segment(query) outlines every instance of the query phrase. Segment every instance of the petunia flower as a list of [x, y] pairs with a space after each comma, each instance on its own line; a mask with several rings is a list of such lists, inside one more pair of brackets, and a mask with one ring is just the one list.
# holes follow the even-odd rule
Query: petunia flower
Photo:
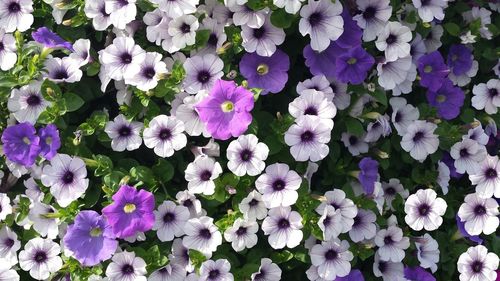
[[289, 56], [278, 48], [270, 57], [264, 57], [254, 53], [248, 53], [243, 56], [239, 64], [241, 73], [248, 81], [249, 87], [261, 88], [265, 91], [261, 94], [264, 94], [268, 92], [273, 93], [278, 93], [283, 89], [288, 79], [288, 72], [290, 65]]

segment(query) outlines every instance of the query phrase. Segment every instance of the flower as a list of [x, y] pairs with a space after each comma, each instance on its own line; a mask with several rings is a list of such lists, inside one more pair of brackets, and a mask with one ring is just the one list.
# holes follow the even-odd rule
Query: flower
[[285, 8], [285, 11], [290, 14], [295, 14], [300, 10], [301, 6], [301, 5], [304, 0], [273, 0], [273, 4], [280, 8]]
[[420, 18], [421, 18], [423, 22], [431, 22], [434, 18], [437, 20], [443, 20], [445, 15], [443, 10], [447, 7], [447, 1], [443, 0], [427, 0], [429, 1], [421, 0], [412, 0], [413, 5], [417, 8], [418, 14]]
[[239, 210], [243, 213], [245, 219], [250, 220], [259, 220], [264, 219], [267, 215], [268, 211], [264, 202], [261, 194], [254, 190], [253, 190], [243, 199], [238, 206]]
[[272, 262], [272, 260], [268, 258], [262, 258], [260, 264], [259, 271], [252, 274], [251, 276], [251, 280], [254, 281], [277, 281], [281, 280], [282, 271], [279, 267], [279, 266]]
[[320, 52], [316, 51], [312, 49], [310, 44], [306, 45], [303, 50], [303, 55], [305, 59], [305, 63], [308, 67], [310, 71], [313, 75], [323, 75], [329, 78], [336, 77], [335, 68], [333, 67], [336, 61], [338, 49], [336, 44], [333, 41], [326, 49]]
[[184, 206], [177, 206], [174, 202], [170, 201], [164, 201], [154, 212], [155, 218], [155, 222], [152, 229], [157, 231], [157, 235], [159, 240], [163, 242], [166, 241], [170, 241], [174, 240], [174, 237], [180, 237], [185, 233], [183, 228], [185, 224], [190, 217], [190, 213], [188, 208]]
[[187, 272], [181, 265], [171, 262], [165, 266], [161, 268], [156, 270], [149, 276], [148, 281], [162, 281], [166, 280], [173, 281], [184, 281], [186, 277]]
[[116, 193], [112, 197], [113, 203], [102, 209], [102, 213], [108, 220], [116, 237], [120, 238], [124, 238], [132, 236], [139, 232], [144, 232], [152, 229], [155, 220], [153, 212], [154, 206], [154, 197], [152, 193], [144, 190], [138, 190], [131, 186], [126, 185], [122, 185]]
[[210, 137], [210, 134], [207, 132], [205, 124], [201, 121], [198, 113], [195, 109], [195, 105], [205, 98], [209, 94], [203, 90], [194, 96], [185, 96], [182, 100], [182, 104], [180, 104], [176, 107], [172, 106], [172, 110], [176, 109], [175, 110], [175, 117], [180, 120], [184, 123], [186, 133], [191, 136], [198, 136], [203, 134], [204, 137]]
[[472, 92], [474, 96], [471, 99], [473, 107], [479, 110], [483, 110], [484, 109], [486, 113], [491, 114], [496, 114], [500, 105], [500, 79], [491, 79], [486, 83], [481, 83], [474, 86]]
[[40, 128], [38, 132], [40, 139], [41, 150], [40, 153], [41, 156], [48, 160], [52, 160], [55, 155], [57, 154], [57, 150], [61, 147], [61, 143], [58, 128], [53, 124], [49, 124], [44, 127]]
[[382, 31], [378, 34], [378, 38], [375, 44], [378, 50], [385, 52], [385, 58], [389, 61], [393, 61], [399, 58], [403, 58], [410, 55], [410, 46], [409, 42], [412, 40], [412, 35], [411, 31], [408, 27], [404, 26], [398, 22], [388, 22]]
[[382, 187], [384, 195], [385, 202], [386, 204], [389, 208], [390, 209], [394, 211], [394, 207], [392, 205], [392, 201], [397, 198], [396, 197], [397, 193], [398, 194], [404, 199], [406, 199], [409, 195], [409, 191], [404, 188], [399, 179], [394, 178], [390, 178], [389, 182], [382, 182]]
[[81, 79], [83, 74], [79, 67], [80, 62], [69, 57], [61, 58], [48, 58], [45, 62], [45, 69], [47, 70], [47, 74], [43, 75], [48, 79], [57, 83], [63, 83], [61, 82], [72, 83], [79, 82]]
[[131, 121], [133, 122], [128, 121], [123, 114], [119, 114], [119, 115], [115, 117], [113, 121], [109, 121], [104, 129], [104, 130], [112, 140], [111, 142], [111, 146], [114, 151], [124, 151], [125, 149], [129, 151], [134, 150], [139, 148], [142, 143], [142, 139], [140, 136], [140, 132], [143, 128], [143, 124], [139, 122]]
[[135, 19], [137, 13], [136, 0], [129, 0], [125, 1], [117, 0], [105, 0], [105, 12], [109, 15], [111, 23], [118, 29], [123, 30], [125, 29], [127, 24], [131, 22]]
[[340, 81], [346, 83], [356, 84], [360, 84], [366, 79], [367, 73], [371, 68], [376, 60], [360, 46], [355, 46], [357, 47], [350, 48], [346, 50], [336, 58], [335, 63], [335, 77]]
[[469, 194], [465, 197], [464, 202], [460, 207], [457, 214], [461, 221], [465, 223], [464, 226], [466, 231], [471, 235], [479, 235], [482, 233], [489, 235], [495, 232], [499, 225], [499, 217], [498, 204], [496, 200], [492, 198], [481, 198], [475, 193]]
[[234, 221], [232, 226], [226, 229], [224, 233], [224, 237], [226, 241], [230, 242], [233, 249], [237, 252], [239, 252], [247, 248], [249, 249], [253, 247], [257, 244], [258, 238], [256, 234], [259, 228], [257, 222], [253, 220], [244, 220], [239, 218]]
[[415, 242], [415, 246], [417, 249], [417, 257], [420, 263], [420, 266], [424, 268], [429, 268], [433, 273], [437, 271], [437, 264], [439, 261], [440, 255], [439, 246], [436, 240], [431, 237], [427, 232], [424, 236], [418, 237]]
[[472, 55], [472, 51], [464, 45], [460, 44], [453, 44], [450, 48], [447, 58], [447, 63], [451, 70], [454, 75], [461, 75], [465, 73], [472, 67], [473, 61], [474, 56]]
[[353, 258], [353, 254], [349, 250], [349, 243], [345, 240], [340, 240], [335, 238], [330, 241], [315, 245], [310, 252], [311, 262], [313, 265], [318, 267], [318, 274], [321, 278], [329, 280], [335, 279], [338, 276], [343, 277], [349, 274], [351, 267], [350, 262]]
[[52, 206], [39, 202], [34, 202], [33, 206], [29, 209], [28, 218], [33, 224], [33, 228], [37, 233], [43, 237], [46, 237], [50, 239], [55, 239], [59, 232], [58, 226], [60, 222], [56, 215], [55, 217], [51, 216], [57, 211]]
[[446, 120], [450, 120], [455, 118], [460, 114], [460, 109], [463, 105], [465, 97], [464, 92], [458, 87], [453, 87], [452, 83], [449, 79], [445, 79], [440, 88], [436, 91], [429, 90], [427, 93], [427, 99], [431, 106], [436, 107], [438, 112], [439, 116]]
[[290, 64], [288, 55], [281, 50], [277, 49], [270, 57], [264, 57], [254, 53], [248, 53], [243, 56], [239, 64], [241, 74], [248, 80], [249, 87], [260, 88], [264, 90], [263, 94], [268, 92], [277, 93], [283, 90], [288, 79], [287, 71], [289, 70]]
[[394, 262], [381, 260], [380, 255], [376, 251], [374, 260], [373, 269], [374, 275], [377, 277], [383, 277], [383, 280], [394, 281], [400, 280], [404, 280], [404, 267], [403, 263], [399, 262]]
[[479, 238], [481, 237], [477, 235], [470, 235], [465, 229], [465, 223], [461, 221], [460, 217], [457, 214], [455, 217], [456, 223], [458, 230], [462, 237], [466, 238], [478, 244], [482, 244], [483, 243], [483, 239]]
[[18, 263], [17, 252], [20, 248], [21, 244], [16, 233], [9, 228], [8, 226], [4, 225], [0, 230], [0, 254], [2, 261], [0, 264], [0, 266], [5, 265], [9, 267], [16, 265]]
[[88, 39], [79, 39], [74, 42], [73, 47], [73, 52], [68, 56], [71, 58], [76, 61], [79, 61], [79, 65], [82, 66], [86, 65], [92, 59], [90, 53], [90, 49], [91, 41]]
[[60, 252], [60, 246], [49, 239], [44, 239], [37, 237], [28, 241], [21, 252], [19, 254], [20, 267], [25, 271], [29, 271], [31, 277], [38, 280], [44, 280], [48, 278], [50, 274], [59, 271], [62, 266], [62, 261], [59, 256]]
[[457, 265], [458, 270], [460, 273], [460, 281], [473, 280], [495, 281], [497, 274], [495, 271], [498, 267], [499, 263], [499, 257], [494, 253], [489, 253], [487, 248], [481, 245], [478, 245], [474, 247], [469, 247], [465, 253], [461, 254], [458, 260]]
[[389, 90], [393, 90], [400, 84], [404, 82], [407, 78], [412, 67], [411, 55], [403, 58], [399, 58], [393, 61], [389, 61], [387, 60], [378, 64], [377, 63], [377, 68], [378, 82], [384, 89]]
[[267, 159], [269, 152], [268, 146], [264, 143], [259, 141], [257, 137], [252, 134], [238, 136], [238, 140], [233, 140], [229, 145], [226, 151], [228, 161], [227, 166], [232, 173], [238, 176], [243, 176], [247, 174], [251, 176], [255, 176], [261, 173], [266, 166], [264, 161]]
[[214, 194], [215, 190], [215, 185], [214, 181], [222, 172], [222, 168], [219, 163], [212, 158], [205, 155], [201, 155], [196, 157], [194, 161], [188, 165], [185, 171], [185, 178], [188, 182], [188, 190], [192, 193], [197, 194], [201, 193], [205, 195], [210, 195]]
[[411, 123], [407, 128], [406, 132], [403, 136], [401, 143], [401, 147], [406, 151], [411, 153], [409, 154], [415, 159], [422, 162], [426, 159], [428, 155], [433, 153], [437, 151], [439, 143], [439, 139], [434, 133], [434, 132], [438, 125], [421, 120], [416, 120]]
[[36, 131], [32, 124], [26, 122], [25, 122], [9, 126], [3, 131], [1, 139], [3, 146], [3, 151], [8, 160], [24, 166], [32, 166], [40, 152], [41, 148], [40, 143], [40, 138], [35, 135]]
[[323, 92], [312, 89], [305, 89], [300, 92], [300, 96], [298, 97], [288, 105], [288, 109], [290, 113], [293, 117], [297, 119], [305, 115], [317, 116], [322, 119], [328, 123], [332, 123], [331, 120], [336, 116], [337, 110], [335, 106], [332, 101], [329, 101], [327, 96]]
[[389, 0], [376, 1], [364, 0], [356, 0], [357, 8], [362, 12], [352, 18], [357, 22], [357, 23], [360, 28], [363, 29], [363, 41], [370, 41], [374, 40], [379, 33], [384, 27], [391, 16], [392, 12], [392, 8]]
[[7, 0], [0, 3], [0, 28], [10, 33], [16, 31], [23, 32], [29, 29], [34, 22], [34, 18], [32, 14], [33, 10], [33, 0]]
[[242, 4], [237, 4], [235, 0], [234, 2], [230, 1], [228, 6], [229, 10], [233, 13], [232, 18], [234, 25], [239, 26], [247, 25], [252, 28], [260, 28], [264, 24], [266, 19], [266, 15], [270, 12], [269, 8], [259, 9], [261, 10], [256, 11], [252, 9], [246, 5]]
[[0, 280], [19, 281], [20, 279], [20, 277], [16, 270], [12, 269], [11, 268], [8, 264], [3, 263], [1, 264], [0, 265]]
[[469, 174], [469, 178], [472, 184], [476, 186], [476, 191], [479, 196], [483, 198], [488, 198], [494, 196], [497, 198], [500, 198], [500, 165], [499, 161], [498, 156], [493, 156], [487, 155], [479, 164], [479, 168], [476, 172]]
[[310, 35], [311, 39], [311, 48], [316, 51], [320, 52], [325, 50], [329, 46], [330, 42], [339, 38], [342, 34], [344, 30], [343, 27], [343, 20], [340, 14], [342, 13], [342, 4], [339, 2], [333, 2], [325, 0], [321, 0], [317, 1], [313, 0], [309, 0], [307, 4], [300, 9], [300, 14], [301, 18], [299, 24], [299, 31], [303, 36]]
[[475, 141], [471, 139], [465, 139], [460, 142], [454, 144], [450, 149], [450, 153], [451, 157], [455, 160], [453, 165], [458, 173], [464, 173], [473, 174], [477, 173], [480, 168], [480, 162], [486, 157], [487, 153], [485, 147], [479, 144]]
[[230, 271], [231, 265], [227, 259], [219, 259], [215, 261], [211, 260], [208, 260], [202, 263], [200, 269], [200, 279], [208, 281], [233, 281], [234, 279], [233, 275]]
[[437, 195], [435, 191], [431, 189], [421, 189], [407, 198], [405, 203], [404, 210], [406, 214], [405, 221], [413, 230], [419, 231], [423, 229], [430, 231], [436, 230], [441, 225], [443, 221], [442, 217], [446, 211], [447, 205], [446, 201], [441, 198], [436, 198]]
[[450, 71], [446, 65], [442, 56], [438, 51], [435, 51], [430, 53], [419, 58], [418, 63], [418, 70], [420, 77], [421, 75], [420, 85], [424, 87], [428, 88], [429, 91], [438, 91], [444, 83], [449, 72]]
[[375, 237], [375, 244], [380, 248], [376, 251], [379, 255], [381, 260], [386, 261], [397, 263], [402, 261], [405, 255], [404, 250], [410, 246], [409, 237], [403, 237], [403, 233], [400, 227], [394, 226], [390, 226], [386, 229], [383, 229], [378, 231]]
[[69, 225], [66, 233], [63, 239], [65, 247], [71, 251], [76, 259], [84, 266], [93, 266], [98, 264], [102, 261], [108, 260], [115, 253], [118, 243], [115, 239], [113, 232], [105, 217], [98, 214], [97, 212], [88, 210], [90, 211], [82, 211], [76, 216], [73, 224]]
[[185, 225], [184, 229], [186, 236], [183, 237], [182, 243], [186, 248], [190, 249], [194, 249], [203, 253], [206, 257], [210, 257], [212, 253], [216, 251], [217, 247], [222, 244], [222, 236], [218, 229], [216, 225], [213, 224], [213, 218], [205, 216], [200, 216], [202, 217], [189, 219]]
[[320, 213], [321, 216], [318, 221], [318, 227], [322, 230], [323, 234], [323, 238], [326, 242], [333, 238], [337, 238], [340, 233], [341, 233], [342, 229], [342, 216], [340, 210], [334, 208], [334, 207], [327, 205], [324, 209], [322, 214]]
[[[308, 90], [313, 90], [317, 93], [321, 93], [328, 101], [332, 101], [335, 95], [328, 79], [322, 74], [313, 76], [311, 79], [307, 79], [297, 84], [296, 89], [297, 92], [300, 96], [304, 93], [316, 93]], [[289, 110], [290, 112], [290, 105]]]
[[87, 173], [86, 166], [83, 160], [77, 157], [72, 157], [66, 154], [58, 154], [50, 160], [50, 164], [44, 166], [41, 178], [42, 184], [50, 188], [50, 192], [55, 198], [58, 204], [62, 207], [67, 207], [72, 202], [81, 197], [87, 189], [89, 184], [89, 179], [87, 179]]
[[139, 63], [140, 70], [138, 74], [128, 79], [128, 83], [135, 86], [139, 89], [143, 91], [147, 91], [153, 89], [158, 85], [158, 81], [162, 75], [165, 75], [168, 71], [165, 62], [161, 61], [162, 57], [161, 54], [154, 52], [147, 52], [143, 61]]
[[267, 57], [271, 56], [276, 52], [276, 46], [280, 45], [284, 42], [285, 38], [285, 32], [281, 29], [276, 27], [271, 23], [270, 16], [267, 16], [265, 20], [263, 25], [257, 28], [253, 28], [247, 25], [243, 25], [241, 34], [242, 38], [242, 45], [248, 53], [257, 53], [257, 55]]
[[125, 82], [132, 78], [140, 72], [140, 63], [144, 61], [147, 53], [138, 45], [136, 45], [134, 39], [130, 37], [116, 37], [113, 41], [113, 43], [99, 52], [99, 60], [104, 68], [104, 71], [109, 78], [119, 81], [125, 79]]
[[254, 103], [254, 99], [252, 93], [241, 86], [237, 86], [235, 82], [231, 81], [218, 80], [210, 92], [209, 96], [204, 99], [199, 103], [195, 107], [199, 114], [200, 118], [206, 125], [209, 132], [215, 139], [226, 140], [232, 136], [237, 137], [246, 131], [252, 120], [252, 116], [249, 112], [253, 109]]
[[183, 64], [186, 74], [183, 81], [183, 88], [190, 94], [195, 94], [202, 90], [212, 91], [216, 86], [217, 81], [223, 76], [223, 71], [224, 63], [220, 58], [212, 54], [207, 54], [203, 55], [198, 55], [187, 58]]
[[179, 49], [183, 49], [187, 46], [195, 45], [196, 31], [199, 27], [199, 23], [197, 18], [192, 15], [183, 15], [170, 21], [168, 25], [168, 33], [172, 38], [172, 42], [175, 47]]
[[360, 270], [354, 269], [356, 270], [351, 270], [349, 274], [343, 277], [338, 277], [334, 280], [337, 281], [365, 281], [365, 280]]
[[359, 27], [357, 23], [351, 16], [348, 8], [344, 7], [341, 15], [343, 19], [343, 25], [344, 31], [342, 34], [335, 42], [339, 47], [346, 48], [353, 48], [357, 46], [360, 46], [362, 42], [361, 39], [363, 32], [361, 28]]
[[415, 266], [417, 267], [405, 267], [404, 272], [404, 276], [407, 280], [412, 281], [436, 281], [436, 279], [432, 274], [428, 272], [423, 268], [419, 266]]
[[309, 160], [315, 162], [325, 158], [329, 152], [329, 148], [327, 144], [330, 140], [333, 121], [322, 119], [317, 116], [311, 115], [303, 115], [297, 119], [293, 125], [289, 128], [285, 134], [285, 143], [290, 146], [290, 151], [295, 160], [300, 161], [305, 161]]
[[66, 41], [46, 27], [41, 27], [36, 30], [37, 31], [32, 32], [32, 38], [37, 42], [41, 44], [46, 48], [64, 48], [70, 51], [74, 51], [72, 44]]
[[341, 139], [344, 145], [353, 156], [355, 156], [368, 152], [369, 148], [367, 143], [363, 141], [364, 137], [364, 136], [359, 137], [353, 134], [347, 133], [349, 132], [345, 132], [341, 134]]
[[165, 12], [168, 17], [172, 18], [176, 18], [186, 14], [194, 13], [199, 2], [198, 0], [177, 0], [173, 1], [163, 0], [152, 0], [153, 3], [157, 4], [160, 10]]
[[374, 186], [375, 182], [379, 180], [378, 169], [378, 162], [369, 157], [365, 157], [359, 162], [358, 167], [360, 168], [360, 172], [358, 176], [358, 179], [362, 185], [364, 189], [367, 194], [372, 194], [374, 190]]
[[179, 150], [186, 146], [187, 142], [187, 138], [183, 133], [185, 128], [183, 122], [172, 116], [158, 115], [149, 122], [149, 127], [143, 131], [144, 143], [148, 148], [153, 148], [155, 153], [156, 154], [161, 157], [169, 157], [173, 155], [175, 151]]
[[12, 34], [6, 33], [0, 27], [0, 44], [3, 48], [0, 48], [0, 69], [3, 71], [7, 71], [14, 67], [17, 61], [17, 48], [15, 38]]
[[317, 213], [322, 214], [325, 208], [329, 205], [340, 211], [342, 217], [341, 224], [341, 233], [345, 233], [351, 230], [354, 223], [354, 219], [357, 214], [357, 208], [353, 201], [346, 197], [345, 192], [339, 189], [334, 189], [325, 193], [326, 201], [323, 202], [315, 209]]
[[0, 221], [4, 221], [6, 219], [7, 215], [12, 214], [12, 207], [10, 203], [10, 199], [7, 195], [6, 193], [0, 193]]
[[191, 218], [196, 217], [198, 217], [204, 214], [206, 214], [206, 211], [202, 209], [201, 202], [192, 194], [187, 190], [183, 190], [185, 191], [179, 191], [176, 195], [177, 203], [186, 207], [189, 209]]
[[377, 232], [377, 228], [375, 222], [377, 217], [374, 212], [370, 210], [358, 209], [357, 215], [354, 218], [354, 223], [351, 230], [349, 232], [349, 236], [353, 242], [357, 243], [365, 240], [369, 240], [374, 238]]
[[256, 189], [263, 195], [262, 198], [267, 208], [273, 208], [281, 206], [291, 206], [297, 201], [298, 197], [297, 191], [301, 185], [302, 179], [295, 171], [289, 169], [288, 164], [277, 163], [267, 166], [265, 173], [258, 177], [255, 183]]
[[85, 6], [84, 11], [86, 16], [91, 19], [93, 24], [93, 28], [98, 31], [103, 31], [111, 25], [111, 21], [110, 14], [106, 12], [105, 5], [106, 0], [97, 0], [93, 1], [85, 1]]
[[281, 249], [285, 247], [293, 248], [299, 245], [303, 237], [302, 226], [302, 217], [298, 212], [294, 211], [289, 207], [278, 207], [270, 209], [268, 215], [264, 220], [261, 227], [265, 235], [269, 235], [268, 242], [273, 249]]
[[144, 276], [147, 274], [145, 261], [140, 257], [136, 257], [134, 252], [123, 251], [114, 255], [111, 262], [106, 269], [105, 273], [109, 281], [120, 281], [124, 280], [145, 281], [148, 279]]

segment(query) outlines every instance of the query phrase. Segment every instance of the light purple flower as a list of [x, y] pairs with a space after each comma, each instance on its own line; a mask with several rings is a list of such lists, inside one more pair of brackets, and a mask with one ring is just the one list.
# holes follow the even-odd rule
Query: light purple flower
[[33, 32], [32, 33], [32, 38], [37, 42], [41, 44], [46, 48], [64, 48], [73, 51], [73, 47], [71, 43], [68, 42], [63, 39], [58, 35], [50, 30], [46, 27], [40, 27], [40, 28]]
[[248, 53], [243, 56], [239, 64], [241, 73], [248, 81], [249, 86], [263, 89], [265, 92], [278, 93], [283, 89], [288, 79], [287, 71], [289, 70], [290, 64], [288, 55], [281, 50], [277, 49], [275, 53], [269, 57], [260, 56], [256, 53]]
[[41, 149], [41, 154], [45, 159], [50, 160], [57, 154], [57, 150], [61, 147], [61, 143], [59, 135], [59, 132], [57, 128], [54, 124], [48, 124], [47, 126], [39, 129], [39, 133]]
[[40, 144], [40, 138], [36, 135], [36, 131], [33, 125], [28, 122], [18, 124], [7, 127], [3, 132], [1, 139], [3, 146], [3, 150], [8, 160], [12, 161], [12, 162], [26, 166], [32, 166], [34, 163], [41, 149]]

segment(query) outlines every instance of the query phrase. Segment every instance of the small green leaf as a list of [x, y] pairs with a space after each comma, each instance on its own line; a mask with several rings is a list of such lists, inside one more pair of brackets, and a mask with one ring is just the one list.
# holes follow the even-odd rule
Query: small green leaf
[[84, 100], [79, 96], [73, 93], [66, 93], [62, 96], [64, 96], [64, 98], [66, 106], [66, 111], [68, 112], [72, 112], [77, 110], [83, 106], [84, 102]]
[[364, 129], [362, 123], [357, 119], [351, 117], [347, 117], [345, 120], [345, 122], [347, 129], [348, 132], [358, 137], [361, 137], [364, 133]]
[[460, 28], [457, 24], [450, 22], [446, 23], [444, 25], [445, 30], [451, 35], [456, 37], [460, 35]]

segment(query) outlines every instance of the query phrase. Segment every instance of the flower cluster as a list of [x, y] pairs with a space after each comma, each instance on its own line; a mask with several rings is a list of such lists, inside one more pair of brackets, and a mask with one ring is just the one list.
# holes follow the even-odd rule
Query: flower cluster
[[339, 281], [433, 281], [438, 280], [499, 281], [500, 163], [500, 64], [498, 42], [500, 34], [500, 4], [494, 1], [408, 0], [136, 0], [0, 0], [0, 280], [179, 281], [273, 281], [284, 280]]

